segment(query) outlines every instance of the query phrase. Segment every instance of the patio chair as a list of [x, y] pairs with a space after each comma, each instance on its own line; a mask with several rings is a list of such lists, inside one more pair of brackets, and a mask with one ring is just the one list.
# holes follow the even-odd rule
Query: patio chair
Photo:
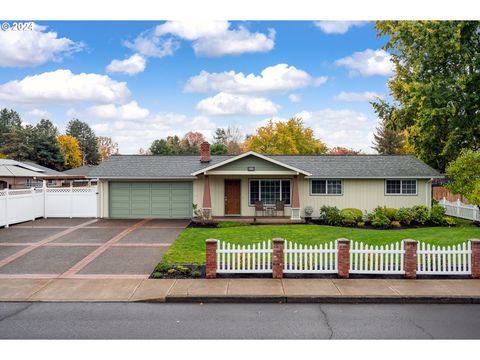
[[261, 211], [262, 217], [264, 214], [265, 209], [264, 206], [263, 201], [255, 201], [255, 217], [257, 216], [257, 212]]
[[285, 205], [284, 201], [276, 201], [275, 209], [276, 213], [277, 217], [278, 216], [278, 212], [282, 211], [282, 216], [285, 216], [285, 211], [284, 213]]

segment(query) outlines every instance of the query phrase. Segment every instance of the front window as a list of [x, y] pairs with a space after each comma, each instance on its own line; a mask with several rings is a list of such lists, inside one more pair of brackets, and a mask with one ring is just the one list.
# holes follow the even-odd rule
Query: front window
[[417, 180], [386, 180], [385, 191], [387, 195], [416, 195], [417, 191]]
[[311, 179], [311, 195], [342, 195], [342, 180], [318, 179]]
[[262, 201], [266, 205], [275, 205], [277, 201], [284, 201], [285, 205], [291, 205], [291, 191], [290, 180], [266, 180], [260, 179], [258, 180], [250, 180], [250, 186], [249, 205], [253, 207], [256, 201]]

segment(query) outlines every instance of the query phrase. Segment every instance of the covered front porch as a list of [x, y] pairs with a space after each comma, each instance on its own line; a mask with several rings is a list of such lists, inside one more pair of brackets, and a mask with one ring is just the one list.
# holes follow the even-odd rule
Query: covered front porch
[[220, 218], [235, 221], [248, 221], [254, 223], [288, 223], [301, 221], [301, 211], [299, 191], [299, 185], [300, 177], [307, 175], [299, 170], [260, 155], [247, 154], [199, 171], [193, 174], [198, 177], [194, 184], [194, 202], [205, 211], [209, 212], [214, 219]]

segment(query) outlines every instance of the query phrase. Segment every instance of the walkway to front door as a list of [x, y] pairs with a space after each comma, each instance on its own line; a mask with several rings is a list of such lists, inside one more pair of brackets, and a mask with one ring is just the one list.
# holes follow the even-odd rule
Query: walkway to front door
[[240, 201], [241, 193], [241, 180], [225, 180], [225, 215], [241, 215], [241, 205]]

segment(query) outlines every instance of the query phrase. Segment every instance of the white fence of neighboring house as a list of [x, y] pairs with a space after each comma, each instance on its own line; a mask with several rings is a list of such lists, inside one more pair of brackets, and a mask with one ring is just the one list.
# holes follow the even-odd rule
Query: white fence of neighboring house
[[31, 220], [42, 217], [97, 217], [97, 186], [92, 187], [49, 188], [38, 188], [11, 190], [0, 190], [0, 226], [6, 226], [17, 223]]
[[217, 251], [217, 273], [272, 273], [272, 265], [271, 260], [273, 252], [271, 240], [261, 243], [253, 244], [245, 246], [228, 243], [219, 241]]
[[403, 241], [388, 245], [367, 245], [360, 242], [352, 241], [350, 249], [350, 268], [349, 272], [355, 274], [404, 274], [404, 245]]
[[464, 275], [471, 274], [471, 241], [451, 246], [442, 246], [442, 247], [419, 242], [417, 250], [417, 274], [434, 275]]
[[58, 188], [46, 188], [45, 205], [45, 217], [97, 217], [97, 186], [93, 187], [80, 187]]
[[307, 274], [324, 273], [338, 273], [338, 246], [337, 241], [313, 246], [299, 244], [286, 241], [284, 247], [284, 273], [303, 273]]
[[438, 203], [446, 208], [446, 214], [450, 216], [462, 218], [474, 221], [480, 221], [480, 211], [477, 206], [473, 205], [469, 205], [461, 203], [459, 199], [455, 202], [449, 202], [444, 198]]

